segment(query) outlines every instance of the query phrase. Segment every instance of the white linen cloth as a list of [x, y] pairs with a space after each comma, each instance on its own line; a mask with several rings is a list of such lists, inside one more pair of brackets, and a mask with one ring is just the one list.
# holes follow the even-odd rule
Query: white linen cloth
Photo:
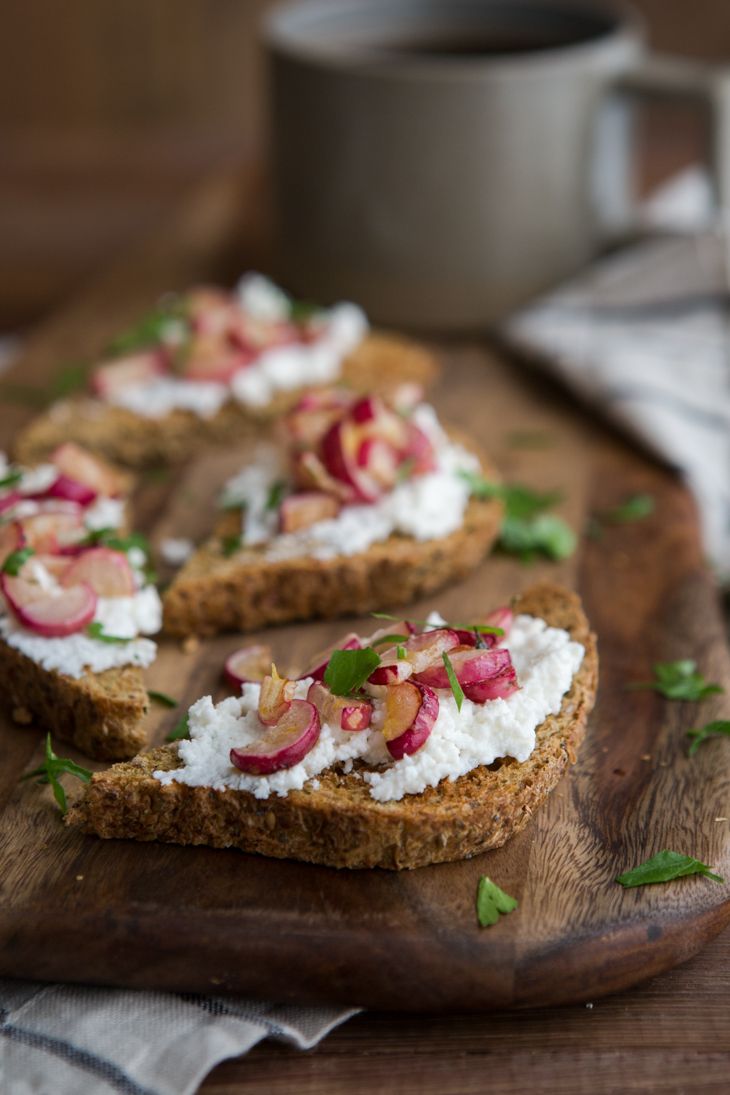
[[279, 1006], [242, 999], [67, 985], [57, 986], [0, 979], [0, 1092], [12, 1095], [191, 1095], [216, 1063], [246, 1052], [267, 1036], [282, 1040], [302, 1049], [309, 1049], [356, 1011], [340, 1008]]
[[510, 345], [540, 363], [586, 403], [608, 417], [663, 460], [679, 470], [698, 501], [706, 550], [723, 581], [730, 581], [730, 291], [727, 273], [727, 234], [707, 231], [689, 235], [645, 240], [595, 264], [588, 272], [522, 310], [505, 323], [501, 332]]

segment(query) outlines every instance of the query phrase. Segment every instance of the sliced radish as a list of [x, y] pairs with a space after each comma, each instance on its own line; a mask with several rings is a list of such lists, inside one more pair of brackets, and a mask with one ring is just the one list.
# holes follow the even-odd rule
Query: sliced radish
[[318, 522], [336, 517], [340, 509], [340, 504], [338, 499], [329, 494], [319, 491], [307, 491], [293, 494], [283, 500], [279, 510], [279, 528], [282, 533], [293, 533], [309, 527]]
[[0, 514], [10, 509], [23, 499], [23, 495], [15, 490], [11, 489], [0, 497]]
[[82, 583], [88, 584], [98, 596], [105, 597], [131, 596], [135, 591], [136, 586], [133, 572], [125, 553], [102, 547], [95, 547], [81, 553], [64, 573], [61, 584], [66, 588]]
[[80, 509], [68, 511], [64, 508], [59, 510], [51, 509], [23, 518], [20, 522], [28, 545], [38, 552], [56, 554], [73, 545], [85, 537], [87, 531], [83, 523]]
[[308, 450], [292, 453], [292, 477], [296, 485], [303, 490], [313, 490], [330, 494], [344, 501], [351, 497], [351, 492], [348, 487], [331, 476], [317, 454]]
[[320, 719], [314, 704], [304, 700], [293, 700], [287, 710], [276, 723], [272, 724], [257, 741], [246, 747], [231, 749], [230, 756], [231, 763], [240, 770], [249, 774], [264, 775], [295, 766], [311, 751], [320, 736]]
[[162, 353], [156, 349], [127, 355], [104, 362], [93, 371], [91, 379], [92, 388], [96, 395], [103, 399], [109, 399], [131, 387], [150, 383], [166, 373], [167, 369]]
[[365, 438], [358, 449], [357, 458], [358, 467], [363, 468], [383, 490], [390, 490], [396, 483], [399, 467], [401, 462], [397, 450], [388, 442], [376, 437]]
[[235, 687], [239, 687], [246, 683], [255, 682], [261, 682], [270, 672], [272, 664], [272, 649], [267, 645], [250, 645], [234, 652], [227, 658], [224, 667], [224, 675], [227, 681]]
[[372, 704], [364, 700], [359, 700], [335, 695], [320, 681], [314, 681], [308, 691], [307, 700], [317, 708], [321, 721], [337, 728], [352, 732], [359, 732], [369, 727], [371, 721], [373, 709]]
[[346, 420], [340, 420], [333, 424], [322, 439], [321, 450], [322, 461], [330, 475], [347, 486], [354, 500], [366, 502], [375, 502], [381, 492], [375, 481], [366, 470], [358, 467], [357, 458], [360, 441], [360, 431], [355, 424]]
[[323, 388], [306, 392], [298, 401], [293, 409], [294, 413], [301, 412], [311, 412], [324, 410], [337, 411], [343, 411], [352, 404], [352, 396], [342, 389], [334, 388]]
[[388, 688], [385, 698], [385, 718], [382, 731], [388, 751], [394, 759], [399, 760], [418, 751], [429, 737], [438, 716], [439, 708], [439, 701], [435, 693], [424, 685], [408, 681]]
[[307, 678], [312, 678], [319, 681], [323, 680], [325, 672], [332, 654], [336, 650], [358, 650], [362, 648], [362, 644], [360, 639], [355, 633], [349, 633], [344, 639], [328, 648], [323, 652], [315, 657], [313, 666], [300, 675], [299, 680]]
[[78, 585], [59, 591], [48, 591], [36, 582], [29, 581], [20, 576], [15, 577], [2, 573], [0, 577], [0, 587], [14, 613], [22, 624], [46, 637], [61, 637], [80, 631], [92, 621], [97, 607], [97, 597], [89, 585]]
[[0, 526], [0, 567], [7, 557], [15, 551], [19, 550], [28, 545], [22, 527], [19, 521], [14, 521]]
[[97, 492], [85, 484], [61, 473], [49, 489], [45, 492], [45, 496], [74, 502], [83, 507], [87, 506], [94, 502], [97, 497]]
[[505, 699], [518, 690], [519, 685], [514, 667], [511, 664], [493, 677], [471, 684], [463, 685], [464, 695], [474, 703], [482, 704], [490, 700]]
[[404, 644], [406, 657], [413, 667], [414, 673], [418, 674], [432, 665], [443, 665], [442, 655], [459, 645], [459, 637], [455, 630], [447, 628], [438, 628], [414, 635]]
[[401, 683], [411, 677], [413, 673], [413, 665], [405, 658], [399, 658], [395, 646], [385, 651], [381, 657], [381, 663], [368, 678], [367, 685], [386, 686]]
[[266, 725], [275, 725], [291, 705], [296, 687], [296, 682], [279, 676], [274, 665], [271, 664], [271, 673], [263, 677], [261, 684], [261, 689], [258, 706], [259, 719]]
[[49, 459], [61, 474], [92, 489], [98, 496], [113, 497], [122, 493], [124, 488], [124, 477], [112, 467], [74, 442], [65, 442], [54, 451]]
[[366, 395], [357, 400], [351, 407], [350, 414], [353, 420], [359, 423], [367, 423], [375, 421], [384, 414], [385, 409], [381, 399], [377, 396], [373, 395]]
[[191, 380], [229, 383], [236, 372], [250, 364], [254, 356], [239, 348], [232, 347], [222, 340], [211, 335], [199, 335], [192, 340], [187, 349], [182, 372], [186, 379]]
[[411, 412], [417, 405], [423, 401], [424, 395], [424, 387], [416, 382], [407, 381], [398, 385], [390, 397], [390, 401], [392, 405], [398, 412], [405, 413]]
[[[511, 665], [511, 657], [507, 649], [458, 648], [449, 652], [449, 659], [459, 684], [464, 688], [491, 678], [502, 672]], [[416, 680], [433, 688], [449, 688], [450, 684], [445, 665], [442, 660], [441, 664], [435, 664], [418, 673]]]
[[235, 305], [232, 296], [224, 290], [214, 287], [202, 286], [191, 290], [185, 294], [186, 312], [195, 331], [201, 334], [209, 336], [223, 337], [227, 335], [234, 321]]
[[412, 422], [406, 422], [406, 442], [402, 452], [402, 457], [412, 463], [412, 470], [414, 474], [423, 474], [435, 470], [437, 465], [434, 449], [430, 440], [424, 432]]

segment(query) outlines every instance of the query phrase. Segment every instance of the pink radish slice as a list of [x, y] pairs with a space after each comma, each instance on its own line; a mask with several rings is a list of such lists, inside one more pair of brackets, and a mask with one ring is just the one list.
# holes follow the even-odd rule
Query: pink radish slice
[[514, 618], [514, 611], [508, 606], [501, 606], [501, 607], [489, 613], [482, 622], [486, 625], [501, 628], [505, 634], [500, 639], [501, 642], [509, 634]]
[[253, 359], [253, 355], [241, 349], [230, 347], [225, 341], [210, 335], [199, 335], [192, 342], [186, 355], [183, 371], [186, 380], [215, 381], [222, 383], [228, 383], [236, 372], [250, 364]]
[[246, 683], [255, 682], [260, 682], [270, 673], [272, 662], [272, 649], [267, 645], [250, 645], [234, 652], [227, 659], [224, 665], [224, 676], [229, 683], [237, 688]]
[[397, 761], [407, 755], [412, 755], [420, 749], [428, 738], [438, 717], [439, 701], [435, 693], [424, 685], [408, 681], [388, 689], [385, 699], [385, 719], [382, 732], [389, 752]]
[[61, 637], [80, 631], [93, 620], [97, 604], [97, 596], [89, 585], [77, 585], [63, 591], [50, 593], [34, 582], [27, 581], [22, 577], [13, 577], [3, 573], [0, 577], [0, 586], [12, 610], [23, 625], [46, 637]]
[[298, 679], [312, 678], [316, 681], [322, 681], [332, 654], [335, 650], [358, 650], [362, 648], [362, 644], [358, 636], [353, 633], [349, 633], [343, 640], [329, 648], [323, 654], [318, 655], [314, 665], [303, 673]]
[[[503, 648], [494, 649], [462, 648], [449, 652], [449, 659], [457, 679], [462, 688], [493, 677], [502, 672], [511, 665], [511, 658], [508, 650]], [[441, 658], [441, 663], [433, 665], [417, 674], [417, 681], [433, 688], [449, 688], [450, 684], [445, 666]]]
[[63, 509], [58, 512], [43, 512], [20, 519], [23, 532], [29, 546], [40, 552], [55, 554], [84, 538], [86, 533], [79, 509], [69, 512]]
[[86, 582], [98, 596], [105, 597], [132, 596], [136, 587], [133, 572], [125, 553], [102, 547], [96, 547], [82, 552], [63, 574], [62, 586], [69, 587]]
[[304, 491], [289, 496], [282, 501], [279, 511], [279, 524], [281, 533], [292, 533], [309, 527], [318, 522], [336, 517], [340, 509], [340, 504], [338, 499], [329, 494], [319, 491]]
[[308, 691], [307, 700], [317, 708], [321, 721], [335, 727], [352, 732], [358, 732], [365, 729], [370, 725], [373, 708], [369, 702], [336, 696], [320, 681], [314, 681]]
[[404, 645], [406, 657], [413, 667], [414, 673], [419, 673], [432, 665], [442, 665], [442, 655], [459, 645], [459, 640], [457, 632], [448, 628], [439, 628], [413, 635]]
[[84, 508], [94, 502], [97, 496], [96, 491], [83, 483], [69, 477], [64, 474], [60, 475], [46, 492], [44, 496], [75, 502]]
[[193, 329], [200, 334], [222, 337], [226, 335], [234, 321], [235, 307], [231, 294], [215, 287], [202, 286], [191, 290], [185, 296], [186, 311], [190, 319]]
[[332, 424], [322, 440], [321, 447], [322, 459], [326, 469], [331, 476], [343, 483], [350, 489], [353, 499], [367, 503], [376, 501], [381, 492], [374, 480], [366, 471], [357, 465], [357, 454], [360, 439], [358, 427], [345, 419]]
[[368, 685], [385, 686], [401, 683], [411, 677], [413, 673], [413, 666], [407, 659], [399, 658], [395, 646], [385, 651], [381, 658], [381, 663], [371, 674], [367, 681]]
[[50, 459], [61, 475], [65, 475], [79, 483], [83, 484], [93, 490], [97, 496], [113, 497], [121, 493], [123, 488], [123, 476], [74, 442], [65, 442], [52, 453]]
[[436, 469], [436, 461], [433, 446], [430, 440], [421, 429], [411, 422], [407, 424], [407, 439], [403, 451], [403, 458], [413, 462], [413, 473], [421, 475]]
[[505, 699], [519, 689], [516, 673], [513, 665], [509, 665], [499, 673], [492, 677], [472, 684], [463, 685], [464, 695], [474, 703], [482, 704], [490, 700]]
[[308, 451], [292, 453], [292, 477], [297, 486], [305, 490], [321, 491], [332, 495], [344, 501], [351, 498], [351, 491], [345, 484], [331, 476], [320, 459], [314, 452]]
[[386, 490], [392, 489], [396, 482], [400, 460], [397, 450], [388, 442], [376, 437], [371, 437], [364, 440], [359, 447], [357, 455], [357, 463], [359, 467], [365, 470], [380, 487]]
[[247, 747], [231, 749], [230, 756], [231, 763], [242, 771], [250, 774], [264, 775], [295, 766], [311, 751], [320, 736], [320, 719], [314, 704], [304, 700], [293, 700], [289, 708], [276, 723], [271, 725], [257, 741]]
[[271, 674], [264, 676], [261, 682], [261, 688], [258, 706], [258, 712], [261, 722], [267, 725], [273, 725], [277, 723], [291, 706], [296, 684], [296, 682], [280, 677], [273, 666]]
[[7, 557], [13, 552], [18, 550], [26, 545], [26, 541], [22, 526], [18, 521], [14, 521], [7, 524], [0, 526], [0, 565], [2, 565]]
[[23, 499], [24, 496], [17, 491], [11, 489], [0, 498], [0, 513], [3, 513], [14, 506]]
[[377, 396], [371, 395], [367, 395], [357, 400], [351, 407], [350, 414], [353, 420], [359, 423], [368, 423], [377, 420], [385, 411], [383, 403]]
[[104, 362], [97, 367], [92, 374], [91, 383], [93, 391], [102, 399], [109, 399], [131, 387], [150, 383], [167, 372], [163, 356], [158, 350], [149, 350], [127, 355]]

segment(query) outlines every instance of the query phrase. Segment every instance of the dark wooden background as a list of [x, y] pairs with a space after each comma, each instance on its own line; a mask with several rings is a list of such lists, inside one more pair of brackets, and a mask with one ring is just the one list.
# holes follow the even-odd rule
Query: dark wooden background
[[[0, 27], [0, 331], [28, 324], [69, 297], [111, 255], [151, 228], [169, 203], [210, 170], [242, 165], [261, 150], [265, 132], [263, 61], [256, 33], [269, 0], [3, 0]], [[647, 19], [650, 40], [656, 48], [717, 60], [730, 59], [730, 14], [726, 0], [637, 0], [635, 5]], [[690, 111], [674, 107], [668, 125], [659, 124], [655, 110], [650, 114], [640, 177], [644, 185], [696, 154], [699, 143]]]

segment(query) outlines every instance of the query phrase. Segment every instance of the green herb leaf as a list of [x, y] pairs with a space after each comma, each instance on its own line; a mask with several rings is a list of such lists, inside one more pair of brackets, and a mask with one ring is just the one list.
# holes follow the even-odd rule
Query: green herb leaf
[[268, 495], [265, 507], [267, 511], [277, 510], [279, 507], [287, 491], [287, 483], [283, 480], [278, 480], [271, 485]]
[[19, 470], [11, 470], [5, 477], [0, 480], [0, 489], [5, 489], [10, 488], [18, 484], [23, 479], [23, 473]]
[[507, 435], [506, 442], [510, 447], [522, 449], [542, 449], [550, 447], [555, 444], [555, 437], [546, 431], [536, 431], [513, 431]]
[[[435, 625], [427, 620], [409, 620], [410, 624], [431, 628], [448, 628], [458, 630], [471, 630], [481, 634], [488, 634], [501, 636], [505, 633], [502, 628], [481, 624], [452, 622], [450, 621]], [[403, 618], [383, 612], [373, 612], [369, 614], [374, 618], [389, 621], [398, 621]], [[394, 636], [398, 638], [407, 639], [407, 636]], [[394, 638], [393, 636], [387, 636], [383, 638]]]
[[35, 550], [30, 547], [25, 547], [11, 552], [6, 558], [2, 566], [3, 572], [12, 576], [17, 576], [27, 560], [35, 554]]
[[612, 525], [636, 522], [645, 518], [654, 512], [655, 506], [655, 501], [653, 496], [647, 493], [639, 493], [630, 497], [622, 504], [612, 509], [596, 512], [589, 518], [587, 534], [595, 538], [600, 538], [603, 525]]
[[221, 544], [222, 550], [224, 557], [229, 558], [243, 547], [242, 538], [240, 535], [229, 536], [222, 537]]
[[626, 888], [649, 884], [666, 882], [681, 877], [698, 874], [718, 882], [724, 882], [724, 879], [712, 872], [712, 868], [692, 857], [665, 849], [640, 865], [618, 876], [615, 880]]
[[693, 729], [688, 731], [688, 736], [693, 739], [688, 751], [689, 756], [693, 756], [699, 748], [702, 743], [712, 738], [726, 736], [730, 737], [730, 721], [726, 720], [715, 720], [698, 729]]
[[65, 397], [86, 387], [91, 366], [90, 362], [73, 362], [62, 366], [51, 380], [48, 389], [52, 401]]
[[189, 737], [189, 717], [187, 712], [178, 722], [168, 735], [166, 739], [168, 742], [172, 742], [184, 739]]
[[290, 303], [289, 319], [296, 324], [303, 324], [307, 322], [321, 310], [319, 306], [309, 301], [292, 299]]
[[172, 322], [185, 322], [187, 317], [184, 301], [179, 298], [174, 299], [160, 306], [141, 318], [136, 324], [114, 338], [107, 347], [107, 351], [115, 357], [137, 350], [158, 345], [164, 342], [166, 333]]
[[61, 810], [65, 815], [67, 808], [67, 803], [65, 791], [58, 778], [61, 774], [69, 774], [85, 782], [90, 782], [93, 773], [67, 758], [60, 758], [53, 752], [50, 732], [46, 739], [44, 764], [21, 777], [22, 781], [36, 777], [38, 782], [50, 784], [55, 799]]
[[518, 901], [506, 893], [491, 880], [484, 876], [479, 879], [476, 902], [477, 917], [480, 927], [488, 927], [497, 923], [501, 915], [507, 915], [518, 907]]
[[503, 551], [520, 556], [524, 562], [532, 562], [537, 555], [543, 555], [553, 560], [568, 558], [574, 552], [576, 545], [576, 538], [574, 533], [560, 517], [550, 514], [540, 514], [533, 519], [506, 517], [501, 527], [499, 545]]
[[122, 537], [116, 529], [106, 527], [89, 531], [85, 537], [77, 545], [81, 547], [102, 546], [125, 553], [135, 548], [141, 550], [149, 560], [151, 553], [151, 547], [147, 538], [143, 533], [135, 532]]
[[176, 708], [178, 705], [178, 701], [165, 693], [148, 689], [147, 693], [150, 700], [168, 708]]
[[86, 632], [89, 637], [96, 640], [108, 643], [126, 643], [131, 641], [130, 637], [124, 637], [107, 634], [104, 630], [103, 624], [98, 621], [94, 621], [86, 627]]
[[332, 654], [324, 674], [324, 682], [333, 694], [341, 696], [347, 696], [358, 690], [364, 683], [373, 671], [381, 662], [380, 656], [370, 647], [366, 647], [356, 650], [335, 650]]
[[406, 660], [406, 652], [405, 647], [399, 644], [396, 648], [396, 655], [399, 660]]
[[442, 656], [450, 686], [456, 702], [457, 708], [460, 712], [464, 699], [464, 693], [459, 683], [448, 655], [445, 651]]
[[408, 642], [409, 636], [401, 634], [394, 633], [385, 635], [371, 642], [372, 647], [377, 647], [383, 645], [395, 645], [399, 643]]
[[724, 692], [724, 688], [716, 683], [708, 683], [697, 670], [696, 661], [689, 659], [684, 659], [671, 662], [654, 664], [655, 681], [645, 682], [631, 682], [626, 688], [633, 690], [647, 689], [656, 691], [668, 699], [698, 702], [713, 694]]

